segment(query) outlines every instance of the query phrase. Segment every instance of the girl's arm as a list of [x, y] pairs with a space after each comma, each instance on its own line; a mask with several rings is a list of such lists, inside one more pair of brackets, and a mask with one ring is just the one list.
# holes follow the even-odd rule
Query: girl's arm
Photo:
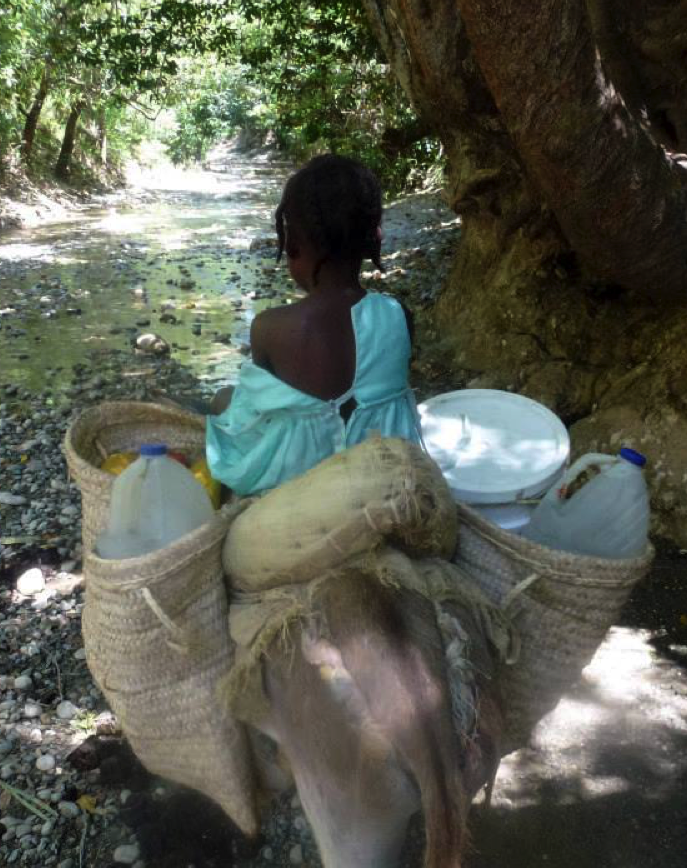
[[270, 362], [268, 349], [269, 343], [269, 324], [263, 312], [255, 317], [251, 325], [250, 335], [251, 357], [254, 364], [267, 370], [272, 371]]

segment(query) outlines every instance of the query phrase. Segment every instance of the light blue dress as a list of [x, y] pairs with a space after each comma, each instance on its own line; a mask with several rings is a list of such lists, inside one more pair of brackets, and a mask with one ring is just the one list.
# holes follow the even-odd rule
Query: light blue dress
[[[356, 348], [356, 368], [352, 388], [337, 399], [328, 401], [311, 396], [287, 384], [268, 371], [248, 361], [243, 364], [231, 404], [220, 416], [207, 416], [206, 455], [211, 475], [240, 495], [252, 495], [271, 489], [305, 472], [334, 453], [361, 442], [373, 433], [420, 442], [419, 419], [413, 394], [408, 385], [408, 371], [411, 348], [404, 310], [391, 296], [370, 292], [350, 309]], [[357, 405], [347, 422], [342, 419], [339, 408], [353, 397]]]

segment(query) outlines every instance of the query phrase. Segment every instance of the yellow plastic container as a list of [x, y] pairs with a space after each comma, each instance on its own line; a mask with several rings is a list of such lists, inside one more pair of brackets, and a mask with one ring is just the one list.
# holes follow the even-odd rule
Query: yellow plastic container
[[212, 504], [215, 509], [219, 509], [220, 505], [221, 489], [221, 483], [213, 478], [210, 473], [206, 460], [203, 457], [194, 463], [190, 469], [197, 480], [204, 486], [210, 497]]
[[138, 454], [131, 452], [124, 452], [122, 453], [115, 453], [111, 455], [105, 460], [101, 466], [102, 470], [117, 476], [121, 473], [136, 460]]

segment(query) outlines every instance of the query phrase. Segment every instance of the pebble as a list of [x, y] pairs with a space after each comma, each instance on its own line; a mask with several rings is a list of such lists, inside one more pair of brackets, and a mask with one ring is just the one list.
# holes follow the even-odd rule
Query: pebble
[[54, 770], [56, 765], [55, 757], [49, 754], [42, 754], [36, 761], [36, 768], [42, 772], [50, 772]]
[[74, 658], [77, 660], [85, 660], [86, 658], [86, 652], [85, 648], [78, 648], [74, 654]]
[[301, 844], [297, 844], [292, 847], [289, 853], [289, 860], [290, 864], [295, 865], [301, 865], [303, 862], [303, 853]]
[[81, 810], [76, 803], [69, 801], [60, 801], [58, 804], [58, 809], [61, 815], [67, 818], [75, 818], [81, 815]]
[[56, 711], [58, 717], [63, 720], [68, 720], [73, 718], [78, 713], [79, 709], [71, 702], [66, 699], [58, 704]]
[[27, 702], [24, 707], [23, 712], [24, 717], [29, 718], [36, 718], [41, 716], [42, 710], [41, 706], [36, 703], [31, 702]]
[[127, 844], [125, 845], [121, 845], [115, 849], [113, 856], [114, 861], [121, 864], [132, 865], [139, 859], [140, 853], [140, 849], [138, 844]]
[[31, 568], [23, 573], [17, 581], [16, 588], [19, 593], [25, 596], [29, 596], [37, 594], [41, 592], [45, 589], [45, 579], [40, 568]]
[[9, 492], [0, 492], [0, 505], [11, 506], [17, 506], [25, 504], [27, 502], [25, 498], [19, 495], [15, 495]]
[[139, 336], [136, 340], [136, 348], [143, 352], [159, 355], [168, 353], [170, 349], [169, 344], [161, 337], [153, 333], [147, 333]]
[[33, 686], [33, 682], [31, 677], [27, 675], [22, 675], [14, 678], [14, 689], [24, 691], [29, 689]]

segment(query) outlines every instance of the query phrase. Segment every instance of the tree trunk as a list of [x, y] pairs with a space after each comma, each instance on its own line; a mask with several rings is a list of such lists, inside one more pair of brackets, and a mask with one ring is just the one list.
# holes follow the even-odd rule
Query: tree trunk
[[105, 109], [101, 107], [98, 112], [97, 120], [98, 140], [99, 153], [100, 163], [104, 168], [107, 164], [107, 149], [108, 145]]
[[22, 135], [21, 156], [27, 162], [30, 160], [36, 131], [43, 105], [49, 89], [49, 68], [46, 63], [41, 79], [39, 87], [31, 107], [27, 115]]
[[69, 174], [70, 167], [76, 136], [78, 121], [84, 106], [83, 100], [77, 100], [72, 107], [65, 128], [61, 149], [55, 167], [55, 175], [61, 179], [67, 179]]
[[[371, 23], [393, 68], [417, 112], [441, 138], [448, 158], [448, 201], [462, 219], [462, 231], [451, 273], [434, 309], [425, 352], [451, 368], [454, 388], [467, 385], [516, 390], [554, 409], [571, 428], [574, 451], [616, 451], [624, 442], [648, 453], [655, 529], [687, 546], [687, 507], [682, 480], [687, 474], [687, 303], [665, 305], [666, 298], [687, 297], [687, 203], [683, 170], [666, 156], [621, 100], [600, 64], [583, 0], [544, 0], [542, 5], [495, 0], [363, 0]], [[604, 15], [593, 19], [612, 39]], [[640, 76], [642, 94], [651, 80]]]
[[687, 173], [663, 151], [636, 118], [631, 115], [602, 65], [585, 4], [568, 0], [546, 0], [531, 6], [518, 0], [457, 0], [477, 60], [528, 174], [555, 213], [568, 241], [593, 275], [620, 286], [639, 289], [663, 298], [671, 295], [687, 302]]

